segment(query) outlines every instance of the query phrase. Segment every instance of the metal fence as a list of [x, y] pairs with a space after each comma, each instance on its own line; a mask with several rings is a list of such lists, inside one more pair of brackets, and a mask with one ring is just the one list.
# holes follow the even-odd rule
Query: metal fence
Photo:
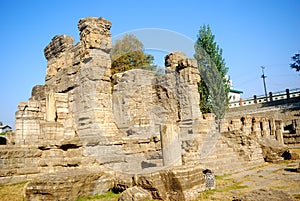
[[254, 95], [253, 97], [249, 98], [241, 99], [238, 101], [230, 102], [229, 107], [229, 108], [240, 107], [240, 106], [253, 105], [258, 103], [262, 103], [275, 101], [293, 98], [300, 97], [300, 88], [296, 88], [294, 89], [290, 89], [292, 90], [287, 89], [284, 91], [280, 91], [272, 93], [273, 92], [269, 92], [269, 96], [267, 97], [264, 95], [260, 95], [258, 96]]

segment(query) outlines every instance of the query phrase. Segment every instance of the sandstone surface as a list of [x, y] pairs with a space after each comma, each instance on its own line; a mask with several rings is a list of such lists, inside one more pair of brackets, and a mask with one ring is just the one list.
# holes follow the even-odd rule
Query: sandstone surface
[[158, 76], [147, 70], [135, 69], [111, 76], [111, 61], [109, 53], [112, 45], [110, 32], [111, 24], [107, 19], [90, 17], [79, 20], [80, 41], [76, 45], [72, 37], [64, 35], [55, 36], [45, 48], [44, 53], [47, 60], [47, 67], [44, 85], [33, 86], [31, 97], [25, 102], [20, 102], [16, 114], [15, 135], [10, 136], [11, 145], [0, 146], [0, 182], [32, 180], [26, 187], [26, 196], [28, 200], [63, 200], [68, 198], [73, 201], [77, 197], [101, 193], [113, 188], [123, 191], [127, 197], [135, 196], [131, 193], [137, 191], [146, 196], [145, 189], [154, 198], [165, 200], [193, 200], [206, 188], [206, 182], [202, 171], [207, 168], [212, 170], [215, 175], [238, 171], [261, 164], [265, 158], [261, 142], [267, 139], [283, 144], [283, 125], [281, 120], [256, 116], [229, 117], [223, 120], [217, 125], [213, 114], [202, 115], [199, 109], [200, 99], [198, 91], [198, 84], [201, 79], [198, 69], [197, 61], [178, 51], [172, 52], [165, 57], [165, 74]]

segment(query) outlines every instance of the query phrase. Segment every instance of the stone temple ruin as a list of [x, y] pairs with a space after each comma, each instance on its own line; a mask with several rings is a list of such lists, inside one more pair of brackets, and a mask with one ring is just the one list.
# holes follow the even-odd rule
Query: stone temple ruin
[[[172, 52], [165, 57], [165, 74], [157, 77], [153, 72], [137, 69], [111, 76], [111, 66], [110, 51], [112, 46], [110, 30], [112, 24], [104, 18], [84, 18], [79, 21], [80, 41], [75, 46], [73, 37], [63, 35], [55, 36], [43, 51], [48, 62], [44, 85], [38, 85], [33, 88], [31, 98], [26, 102], [19, 103], [16, 115], [15, 134], [9, 138], [10, 144], [0, 147], [0, 182], [11, 182], [31, 180], [25, 190], [27, 200], [74, 200], [79, 197], [102, 193], [112, 189], [123, 191], [124, 197], [138, 191], [148, 198], [167, 200], [193, 200], [206, 188], [203, 169], [210, 169], [216, 174], [220, 174], [237, 171], [261, 164], [264, 160], [264, 152], [260, 142], [272, 142], [283, 146], [282, 133], [282, 124], [280, 120], [247, 116], [235, 119], [229, 118], [223, 121], [221, 127], [221, 135], [217, 127], [213, 115], [202, 115], [199, 109], [198, 83], [200, 78], [196, 59], [186, 58], [183, 52]], [[275, 158], [279, 156], [272, 152]]]

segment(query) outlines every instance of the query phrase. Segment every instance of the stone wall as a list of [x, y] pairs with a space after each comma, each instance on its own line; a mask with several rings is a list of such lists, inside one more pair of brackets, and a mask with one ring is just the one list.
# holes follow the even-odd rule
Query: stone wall
[[[127, 173], [137, 175], [140, 179], [145, 173], [149, 174], [157, 192], [152, 193], [153, 198], [168, 199], [173, 196], [175, 200], [189, 200], [198, 194], [203, 181], [202, 168], [209, 168], [218, 174], [226, 173], [257, 165], [263, 161], [263, 156], [259, 141], [264, 138], [276, 140], [282, 144], [282, 122], [278, 120], [258, 117], [229, 118], [220, 125], [216, 124], [214, 115], [208, 114], [202, 115], [199, 109], [200, 100], [198, 89], [200, 78], [196, 59], [187, 58], [183, 52], [172, 52], [165, 57], [166, 73], [156, 77], [153, 72], [137, 69], [111, 76], [111, 62], [109, 53], [111, 48], [110, 22], [103, 18], [84, 18], [79, 21], [80, 40], [75, 46], [73, 37], [63, 35], [54, 37], [44, 51], [45, 56], [48, 61], [44, 85], [35, 86], [28, 101], [19, 103], [16, 115], [16, 133], [10, 140], [14, 145], [0, 147], [0, 182], [27, 180], [42, 174], [46, 181], [35, 180], [27, 188], [27, 199], [32, 199], [33, 194], [40, 196], [36, 199], [55, 199], [61, 195], [52, 193], [50, 197], [44, 197], [46, 191], [57, 188], [65, 174], [73, 183], [82, 183], [82, 179], [90, 181], [84, 189], [85, 193], [73, 195], [72, 199], [79, 196], [101, 192], [94, 189], [95, 181], [99, 179], [98, 170]], [[59, 189], [64, 195], [71, 186], [66, 184]], [[45, 173], [56, 173], [58, 180], [53, 179], [53, 175]], [[145, 180], [136, 180], [138, 186]], [[75, 186], [74, 191], [78, 192], [81, 187]], [[124, 182], [131, 182], [133, 178], [129, 177]], [[90, 173], [84, 174], [84, 170], [92, 171]], [[77, 177], [76, 171], [82, 175]], [[73, 171], [68, 176], [67, 171]], [[119, 178], [114, 174], [114, 179]]]
[[287, 145], [299, 145], [300, 143], [300, 134], [294, 133], [295, 134], [285, 133], [284, 132], [283, 137], [284, 143]]
[[223, 122], [222, 131], [222, 132], [226, 133], [227, 132], [231, 132], [242, 131], [245, 136], [252, 135], [253, 135], [259, 139], [263, 137], [268, 137], [272, 139], [274, 139], [282, 143], [283, 143], [283, 124], [282, 120], [275, 120], [274, 118], [270, 118], [255, 116], [244, 116], [240, 118], [227, 118], [225, 122]]
[[238, 107], [234, 108], [230, 108], [226, 115], [227, 118], [241, 118], [242, 116], [249, 115], [260, 117], [265, 117], [271, 119], [281, 120], [284, 131], [283, 139], [286, 144], [299, 144], [298, 136], [300, 135], [300, 123], [296, 123], [300, 121], [300, 98], [298, 97], [288, 99], [265, 103], [260, 103], [252, 105]]
[[74, 170], [79, 169], [85, 167], [93, 166], [95, 163], [93, 159], [88, 157], [85, 157], [83, 153], [84, 152], [82, 147], [70, 146], [65, 146], [54, 148], [39, 147], [35, 146], [25, 145], [18, 146], [14, 145], [7, 146], [0, 146], [0, 183], [4, 183], [8, 182], [11, 183], [18, 182], [26, 180], [30, 180], [34, 178], [38, 177], [43, 174], [51, 172], [56, 172], [61, 171], [66, 169], [70, 170]]
[[235, 151], [244, 156], [246, 160], [253, 161], [257, 161], [263, 157], [265, 161], [272, 162], [280, 160], [283, 160], [283, 153], [289, 148], [284, 144], [283, 135], [283, 120], [275, 120], [274, 118], [270, 118], [255, 116], [245, 116], [241, 118], [237, 118], [227, 119], [223, 126], [223, 135], [230, 139], [227, 143], [235, 149]]
[[128, 189], [123, 194], [132, 189], [133, 187], [141, 189], [148, 194], [148, 199], [188, 201], [194, 200], [206, 189], [204, 175], [200, 166], [185, 166], [181, 167], [177, 167], [169, 168], [151, 173], [146, 173], [135, 175], [102, 170], [96, 170], [86, 169], [65, 171], [57, 173], [48, 174], [36, 179], [28, 184], [25, 191], [26, 200], [68, 200], [72, 201], [81, 197], [104, 193], [112, 189], [116, 191]]
[[[133, 70], [111, 77], [111, 62], [109, 52], [111, 48], [110, 22], [102, 18], [86, 18], [79, 21], [78, 26], [80, 33], [80, 40], [75, 46], [73, 37], [63, 35], [55, 36], [43, 51], [48, 62], [45, 80], [45, 84], [36, 86], [32, 90], [32, 97], [26, 102], [21, 102], [16, 113], [16, 130], [14, 138], [15, 147], [27, 146], [47, 154], [44, 156], [56, 155], [65, 149], [80, 150], [79, 157], [90, 157], [94, 159], [101, 165], [125, 171], [140, 171], [145, 168], [181, 164], [181, 142], [190, 135], [200, 133], [199, 121], [203, 118], [198, 108], [199, 102], [199, 96], [197, 90], [197, 84], [200, 80], [197, 63], [194, 59], [187, 59], [182, 52], [174, 52], [166, 56], [166, 74], [159, 77], [155, 76], [153, 72], [142, 70]], [[43, 167], [49, 167], [49, 171], [53, 171], [51, 164]], [[60, 159], [55, 162], [61, 162], [63, 167], [64, 162]], [[41, 167], [37, 161], [36, 168]], [[83, 163], [78, 162], [78, 167]]]

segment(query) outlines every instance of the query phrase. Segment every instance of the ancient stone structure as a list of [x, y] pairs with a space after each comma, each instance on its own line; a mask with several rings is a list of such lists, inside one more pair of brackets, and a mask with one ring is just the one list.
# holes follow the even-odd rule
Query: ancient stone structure
[[[200, 78], [196, 60], [188, 58], [181, 52], [172, 52], [165, 57], [166, 73], [157, 77], [153, 72], [137, 69], [111, 76], [111, 61], [109, 53], [111, 48], [110, 22], [103, 18], [84, 18], [79, 21], [80, 40], [75, 46], [73, 37], [63, 35], [55, 36], [43, 51], [48, 62], [44, 85], [35, 86], [32, 90], [32, 96], [28, 101], [19, 103], [16, 115], [15, 135], [10, 138], [12, 145], [0, 146], [0, 182], [12, 182], [33, 179], [26, 189], [27, 200], [63, 200], [67, 196], [71, 200], [84, 196], [101, 193], [113, 188], [120, 188], [124, 192], [123, 197], [131, 197], [133, 192], [139, 192], [143, 196], [166, 200], [193, 200], [205, 189], [205, 179], [201, 169], [210, 168], [216, 175], [244, 169], [260, 164], [263, 160], [263, 152], [259, 142], [264, 138], [272, 139], [283, 143], [281, 120], [245, 116], [241, 118], [223, 120], [221, 127], [217, 125], [212, 114], [202, 115], [199, 109], [198, 83]], [[70, 187], [73, 193], [69, 195]]]
[[45, 49], [45, 56], [48, 61], [46, 80], [45, 85], [34, 87], [31, 99], [27, 102], [19, 104], [19, 109], [16, 115], [16, 137], [15, 141], [17, 145], [36, 145], [41, 148], [46, 149], [53, 147], [85, 147], [85, 154], [95, 157], [101, 164], [107, 164], [111, 167], [124, 170], [141, 169], [148, 166], [155, 166], [181, 164], [181, 139], [189, 133], [198, 133], [201, 114], [198, 109], [199, 101], [197, 89], [197, 83], [200, 79], [196, 61], [192, 59], [186, 59], [184, 53], [172, 53], [168, 55], [167, 66], [172, 66], [164, 76], [156, 77], [152, 72], [141, 70], [132, 70], [113, 77], [114, 86], [112, 86], [110, 69], [111, 63], [109, 53], [111, 46], [111, 40], [109, 30], [111, 25], [109, 21], [103, 19], [87, 18], [80, 20], [78, 25], [81, 41], [74, 46], [72, 37], [63, 35], [54, 37], [51, 42]]
[[[300, 97], [297, 96], [292, 98], [283, 100], [279, 100], [271, 102], [254, 104], [255, 105], [248, 105], [234, 108], [230, 108], [226, 115], [227, 118], [241, 118], [242, 116], [249, 115], [261, 117], [265, 117], [269, 119], [273, 119], [277, 121], [282, 121], [282, 126], [284, 130], [283, 135], [283, 139], [281, 139], [285, 144], [290, 145], [294, 144], [295, 145], [300, 144], [300, 112], [299, 114], [300, 108]], [[275, 127], [273, 124], [273, 128]]]
[[[228, 141], [228, 143], [234, 143], [230, 145], [235, 147], [236, 152], [243, 154], [250, 161], [261, 160], [261, 153], [266, 162], [267, 161], [273, 162], [279, 160], [283, 160], [282, 154], [288, 149], [283, 142], [283, 129], [281, 120], [275, 120], [272, 118], [269, 119], [265, 117], [254, 116], [245, 116], [241, 118], [227, 118], [226, 126], [223, 127], [223, 135], [227, 136], [227, 137], [233, 139]], [[248, 147], [243, 145], [248, 144]]]
[[[131, 198], [131, 200], [141, 200], [145, 197], [152, 199], [165, 200], [194, 200], [201, 192], [205, 190], [205, 182], [201, 166], [178, 166], [176, 167], [168, 168], [150, 173], [137, 174], [133, 175], [122, 172], [97, 170], [97, 169], [74, 170], [64, 171], [54, 174], [48, 174], [38, 178], [28, 184], [25, 192], [27, 200], [76, 200], [76, 198], [96, 194], [104, 193], [111, 189], [117, 191], [124, 191], [121, 196], [121, 200], [127, 200], [124, 198]], [[138, 193], [134, 195], [133, 193]]]

